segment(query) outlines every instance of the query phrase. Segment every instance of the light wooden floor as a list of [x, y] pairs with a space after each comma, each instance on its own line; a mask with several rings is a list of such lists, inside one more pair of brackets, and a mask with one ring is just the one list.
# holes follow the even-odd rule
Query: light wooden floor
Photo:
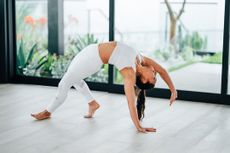
[[69, 93], [69, 95], [66, 101], [53, 115], [51, 119], [43, 121], [36, 121], [31, 118], [29, 114], [42, 110], [49, 102], [55, 94], [56, 87], [27, 85], [2, 84], [0, 87], [0, 153], [230, 153], [230, 106], [177, 101], [173, 107], [169, 108], [167, 99], [147, 98], [146, 115], [142, 125], [157, 127], [157, 133], [153, 133], [145, 134], [137, 133], [130, 119], [126, 100], [124, 95], [93, 91], [93, 93], [101, 105], [101, 109], [96, 113], [94, 119], [84, 119], [83, 116], [87, 109], [87, 103], [80, 94], [73, 89]]

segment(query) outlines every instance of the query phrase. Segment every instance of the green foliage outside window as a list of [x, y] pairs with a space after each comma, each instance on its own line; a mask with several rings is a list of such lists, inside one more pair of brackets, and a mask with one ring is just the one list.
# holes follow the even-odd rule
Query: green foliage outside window
[[[17, 41], [19, 46], [17, 52], [17, 74], [22, 75], [32, 76], [45, 77], [60, 78], [63, 76], [67, 69], [70, 63], [76, 54], [80, 52], [83, 48], [93, 43], [97, 43], [99, 41], [92, 34], [88, 34], [82, 37], [78, 36], [77, 35], [77, 39], [73, 40], [72, 41], [69, 46], [69, 52], [68, 52], [64, 55], [49, 54], [48, 50], [39, 50], [37, 44], [32, 45], [32, 47], [29, 47], [29, 45], [25, 45], [24, 41], [22, 39], [21, 42]], [[108, 78], [108, 65], [104, 65], [102, 69], [97, 73], [96, 73], [88, 78], [87, 79], [88, 81], [107, 82]]]

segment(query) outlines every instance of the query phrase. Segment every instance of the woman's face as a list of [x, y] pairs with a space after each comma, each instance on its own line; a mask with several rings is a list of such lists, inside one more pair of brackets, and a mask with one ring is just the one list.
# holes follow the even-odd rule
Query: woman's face
[[156, 77], [156, 72], [152, 66], [148, 67], [147, 66], [143, 66], [142, 68], [141, 75], [141, 81], [144, 83], [148, 83], [155, 84], [157, 80]]

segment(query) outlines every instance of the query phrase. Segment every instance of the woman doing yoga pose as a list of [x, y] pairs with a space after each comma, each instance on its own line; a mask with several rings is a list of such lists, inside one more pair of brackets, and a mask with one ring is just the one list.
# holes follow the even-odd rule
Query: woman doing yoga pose
[[[30, 115], [39, 120], [48, 119], [54, 111], [64, 102], [67, 96], [68, 91], [72, 86], [84, 96], [89, 103], [89, 109], [88, 114], [83, 117], [88, 118], [92, 118], [95, 112], [100, 106], [93, 96], [84, 80], [82, 80], [86, 78], [100, 70], [101, 66], [108, 63], [114, 65], [118, 69], [121, 74], [123, 78], [124, 85], [124, 89], [128, 104], [131, 118], [135, 126], [139, 132], [154, 132], [157, 130], [154, 128], [145, 128], [140, 124], [140, 120], [144, 117], [145, 99], [145, 90], [153, 88], [156, 82], [156, 73], [159, 73], [161, 77], [167, 84], [171, 92], [170, 105], [174, 102], [177, 97], [177, 92], [166, 70], [161, 66], [153, 60], [148, 57], [139, 54], [136, 50], [129, 46], [121, 42], [112, 41], [107, 43], [92, 44], [84, 48], [81, 52], [77, 54], [71, 62], [69, 66], [67, 71], [59, 83], [57, 93], [52, 102], [48, 105], [44, 111]], [[139, 89], [137, 100], [137, 104], [135, 104], [136, 97], [135, 94], [135, 86]]]

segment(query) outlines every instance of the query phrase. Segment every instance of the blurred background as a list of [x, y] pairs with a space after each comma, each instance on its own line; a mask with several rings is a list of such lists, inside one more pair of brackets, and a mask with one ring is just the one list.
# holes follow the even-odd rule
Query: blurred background
[[[167, 69], [175, 83], [176, 89], [187, 91], [193, 91], [209, 93], [221, 93], [222, 61], [223, 46], [224, 20], [225, 0], [141, 0], [115, 0], [114, 7], [114, 27], [111, 31], [115, 34], [113, 40], [124, 42], [133, 47], [138, 51], [145, 55], [150, 57]], [[61, 78], [66, 70], [72, 58], [81, 51], [81, 49], [90, 44], [109, 41], [110, 32], [109, 27], [111, 21], [109, 16], [110, 6], [108, 0], [63, 0], [57, 3], [61, 6], [55, 7], [49, 11], [53, 0], [16, 0], [16, 24], [17, 62], [16, 71], [17, 75], [41, 77], [46, 78]], [[86, 79], [87, 81], [108, 83], [109, 73], [109, 65], [104, 65], [99, 72]], [[49, 35], [57, 36], [63, 43], [61, 50], [54, 50], [49, 45], [52, 40]], [[122, 84], [122, 78], [119, 72], [114, 67], [113, 74], [113, 84]], [[167, 85], [158, 77], [157, 88], [167, 88]], [[63, 34], [56, 34], [50, 30], [52, 27], [57, 28], [56, 33], [60, 32]], [[55, 13], [59, 15], [55, 19]]]

